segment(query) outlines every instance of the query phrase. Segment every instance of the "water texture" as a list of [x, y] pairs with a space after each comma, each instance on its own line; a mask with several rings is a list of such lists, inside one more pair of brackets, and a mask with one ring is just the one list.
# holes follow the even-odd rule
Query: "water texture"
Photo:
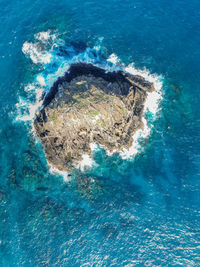
[[[37, 0], [11, 1], [1, 0], [0, 5], [0, 172], [0, 266], [180, 266], [198, 266], [200, 262], [200, 133], [199, 107], [200, 37], [200, 1], [175, 0], [171, 2], [163, 0], [147, 1], [114, 0], [58, 1]], [[101, 148], [94, 152], [95, 167], [82, 173], [77, 171], [70, 176], [54, 173], [46, 162], [44, 150], [32, 130], [32, 122], [36, 109], [41, 106], [40, 98], [56, 79], [66, 71], [70, 63], [78, 61], [90, 62], [110, 70], [122, 68], [132, 72], [140, 71], [157, 84], [158, 94], [150, 99], [146, 114], [146, 129], [133, 151], [134, 157], [122, 158], [118, 155], [107, 156], [106, 151]]]

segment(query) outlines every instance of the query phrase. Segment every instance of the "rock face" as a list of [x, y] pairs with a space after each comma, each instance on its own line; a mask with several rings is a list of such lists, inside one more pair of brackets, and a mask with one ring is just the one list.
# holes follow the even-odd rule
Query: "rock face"
[[58, 169], [61, 170], [71, 171], [82, 159], [83, 154], [91, 154], [90, 143], [98, 143], [105, 146], [111, 151], [115, 150], [120, 151], [124, 148], [129, 148], [132, 143], [132, 136], [137, 129], [142, 126], [141, 120], [143, 113], [143, 107], [147, 92], [154, 90], [153, 84], [145, 81], [143, 77], [129, 74], [121, 71], [113, 72], [108, 72], [90, 64], [78, 63], [72, 65], [67, 73], [56, 81], [44, 99], [43, 108], [35, 118], [34, 125], [37, 134], [43, 144], [48, 162]]

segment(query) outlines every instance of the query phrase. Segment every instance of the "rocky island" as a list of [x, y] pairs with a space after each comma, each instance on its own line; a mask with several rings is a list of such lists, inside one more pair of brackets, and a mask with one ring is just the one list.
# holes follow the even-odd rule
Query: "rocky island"
[[122, 71], [108, 72], [91, 64], [81, 63], [77, 63], [71, 65], [67, 73], [56, 81], [48, 93], [44, 98], [42, 108], [37, 115], [34, 122], [34, 126], [37, 134], [43, 145], [48, 162], [56, 168], [60, 170], [69, 172], [79, 164], [84, 154], [91, 155], [90, 143], [97, 143], [104, 146], [110, 151], [116, 150], [120, 152], [124, 148], [129, 148], [133, 141], [132, 137], [135, 131], [142, 126], [142, 120], [144, 103], [148, 92], [154, 90], [153, 84], [147, 81], [143, 77], [136, 75], [132, 75]]

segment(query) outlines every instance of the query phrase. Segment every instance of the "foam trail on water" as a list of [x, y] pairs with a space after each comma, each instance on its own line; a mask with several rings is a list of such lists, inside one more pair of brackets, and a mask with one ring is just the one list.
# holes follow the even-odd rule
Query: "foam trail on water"
[[[19, 97], [19, 101], [16, 105], [17, 112], [16, 121], [21, 121], [28, 122], [32, 125], [36, 114], [42, 105], [42, 97], [51, 87], [58, 77], [63, 76], [72, 63], [80, 62], [91, 63], [108, 71], [122, 70], [134, 75], [139, 75], [143, 77], [154, 84], [155, 91], [148, 93], [144, 107], [144, 117], [142, 118], [143, 126], [142, 128], [137, 130], [133, 136], [133, 141], [132, 146], [128, 149], [124, 149], [119, 153], [123, 159], [132, 158], [143, 149], [140, 141], [147, 138], [151, 134], [151, 129], [159, 111], [160, 103], [162, 99], [162, 82], [163, 78], [157, 75], [153, 75], [146, 69], [142, 70], [136, 69], [133, 63], [126, 66], [121, 61], [116, 54], [112, 53], [106, 60], [101, 60], [102, 50], [102, 38], [100, 38], [97, 44], [94, 48], [86, 48], [84, 51], [77, 53], [73, 46], [66, 45], [62, 39], [58, 38], [56, 33], [49, 30], [45, 32], [40, 32], [34, 35], [35, 41], [33, 42], [25, 42], [23, 45], [22, 50], [26, 57], [30, 58], [34, 64], [42, 66], [43, 70], [36, 76], [34, 82], [25, 86], [24, 90], [28, 97]], [[83, 158], [78, 167], [83, 171], [86, 169], [96, 166], [94, 160], [88, 155], [83, 155]], [[50, 164], [50, 171], [62, 175], [66, 181], [68, 176], [68, 175], [55, 169]], [[91, 143], [91, 150], [94, 151], [99, 147]], [[106, 149], [107, 155], [112, 155], [115, 151], [111, 152]], [[66, 52], [67, 53], [60, 53], [60, 48]]]

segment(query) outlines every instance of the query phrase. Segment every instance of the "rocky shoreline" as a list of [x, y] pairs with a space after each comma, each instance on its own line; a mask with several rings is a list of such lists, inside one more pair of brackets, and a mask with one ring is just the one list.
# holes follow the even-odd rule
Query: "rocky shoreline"
[[91, 64], [81, 63], [71, 64], [68, 72], [63, 77], [59, 77], [43, 100], [43, 107], [39, 112], [35, 118], [34, 125], [37, 135], [43, 144], [46, 156], [49, 163], [56, 168], [62, 171], [70, 171], [78, 166], [84, 154], [91, 155], [90, 143], [97, 143], [104, 146], [110, 151], [116, 150], [120, 152], [124, 148], [129, 148], [133, 141], [132, 137], [135, 131], [142, 126], [142, 120], [144, 103], [146, 99], [147, 93], [154, 90], [153, 84], [147, 81], [143, 77], [136, 75], [132, 75], [122, 71], [108, 72]]

